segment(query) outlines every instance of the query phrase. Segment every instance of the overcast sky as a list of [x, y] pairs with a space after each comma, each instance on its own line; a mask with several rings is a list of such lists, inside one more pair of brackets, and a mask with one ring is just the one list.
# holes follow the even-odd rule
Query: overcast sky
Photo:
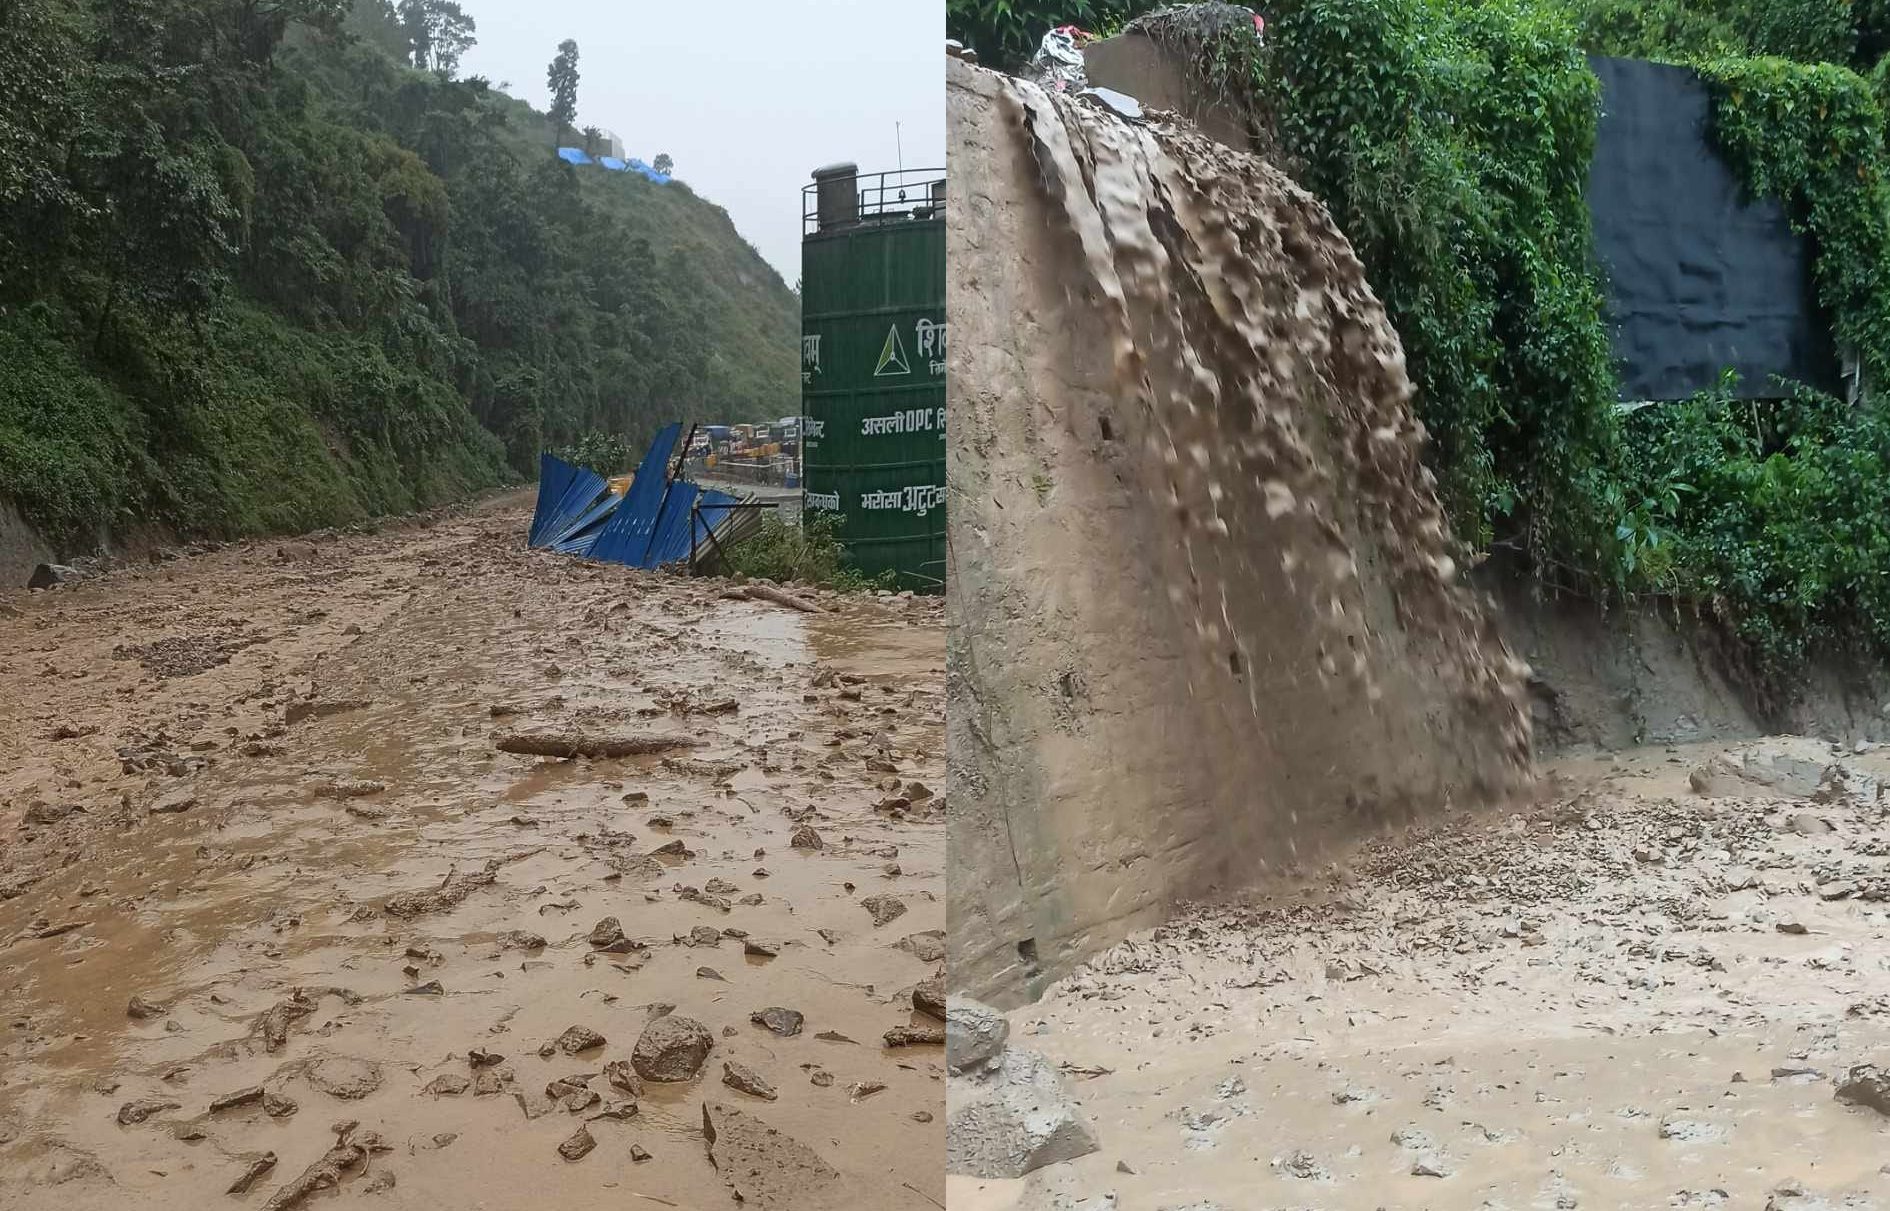
[[942, 167], [944, 163], [944, 0], [721, 0], [711, 3], [665, 0], [462, 0], [462, 8], [476, 20], [478, 44], [461, 61], [461, 75], [484, 75], [543, 111], [549, 104], [545, 70], [566, 36], [580, 43], [578, 126], [594, 125], [618, 133], [629, 155], [648, 162], [666, 151], [693, 190], [726, 208], [738, 229], [792, 284], [799, 279], [800, 191], [815, 167], [838, 161], [856, 161], [863, 173], [897, 168], [896, 121], [906, 167]]

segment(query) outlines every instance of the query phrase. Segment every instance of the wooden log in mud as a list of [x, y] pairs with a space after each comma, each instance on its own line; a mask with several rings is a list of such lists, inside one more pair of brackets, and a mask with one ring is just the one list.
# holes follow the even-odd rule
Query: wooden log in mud
[[803, 612], [826, 612], [822, 606], [770, 585], [751, 583], [744, 586], [749, 597], [767, 601]]

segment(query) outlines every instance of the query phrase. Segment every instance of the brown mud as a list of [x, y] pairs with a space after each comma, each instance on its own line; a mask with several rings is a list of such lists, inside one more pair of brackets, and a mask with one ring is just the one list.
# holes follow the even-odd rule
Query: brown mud
[[1175, 899], [1248, 886], [1365, 830], [1516, 792], [1528, 783], [1527, 669], [1504, 648], [1485, 603], [1465, 586], [1422, 449], [1401, 347], [1349, 246], [1321, 204], [1272, 167], [1159, 115], [1131, 124], [1102, 107], [953, 62], [948, 73], [948, 128], [957, 203], [950, 218], [952, 570], [950, 761], [954, 782], [952, 979], [963, 989], [1013, 1004], [1090, 952], [1168, 913]]
[[[0, 596], [0, 1204], [12, 1209], [319, 1205], [330, 1198], [390, 1207], [734, 1207], [737, 1177], [767, 1194], [751, 1206], [933, 1208], [942, 1203], [943, 1049], [884, 1045], [886, 1032], [932, 1022], [913, 1010], [913, 988], [937, 973], [944, 906], [942, 643], [938, 605], [917, 599], [820, 597], [821, 614], [719, 596], [724, 584], [591, 565], [522, 548], [529, 502], [515, 496], [444, 520], [329, 541], [246, 544], [41, 593]], [[669, 1008], [706, 1026], [712, 1047], [690, 1080], [644, 1081], [629, 1061], [646, 1024]], [[686, 738], [691, 747], [605, 759], [543, 759], [497, 751], [499, 733]], [[708, 1108], [752, 1135], [741, 1176], [716, 1168], [703, 1129]], [[750, 1017], [777, 1006], [803, 1015], [798, 1033], [775, 1032]], [[832, 1175], [821, 1183], [775, 1181], [771, 1167]], [[820, 846], [789, 845], [807, 827]]]
[[1735, 745], [1666, 747], [1556, 763], [1556, 792], [1526, 811], [1455, 818], [1371, 842], [1297, 888], [1187, 912], [1096, 957], [1034, 1005], [1010, 1013], [1013, 1039], [1056, 1060], [1101, 1142], [1100, 1152], [1011, 1182], [950, 1178], [949, 1204], [956, 1209], [1231, 1211], [1247, 1208], [1763, 1208], [1810, 1211], [1890, 1206], [1886, 1114], [1834, 1096], [1852, 1066], [1890, 1059], [1890, 797], [1890, 755], [1797, 738]]

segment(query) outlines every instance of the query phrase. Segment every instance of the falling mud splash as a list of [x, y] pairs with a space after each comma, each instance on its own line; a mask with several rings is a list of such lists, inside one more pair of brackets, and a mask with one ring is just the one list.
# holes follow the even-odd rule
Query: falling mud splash
[[964, 987], [1011, 1000], [1182, 899], [1244, 885], [1315, 855], [1323, 842], [1439, 807], [1507, 794], [1529, 779], [1525, 668], [1501, 644], [1484, 607], [1459, 581], [1448, 530], [1427, 469], [1401, 347], [1349, 246], [1319, 203], [1270, 166], [1157, 116], [1135, 125], [1098, 106], [952, 63], [948, 106], [958, 206], [951, 219], [953, 613], [950, 669], [954, 835], [953, 975]]

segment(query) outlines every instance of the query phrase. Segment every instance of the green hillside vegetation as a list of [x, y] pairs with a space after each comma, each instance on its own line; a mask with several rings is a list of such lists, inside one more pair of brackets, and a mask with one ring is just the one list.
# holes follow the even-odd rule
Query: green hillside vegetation
[[[1195, 57], [1212, 80], [1263, 114], [1276, 160], [1325, 200], [1356, 248], [1404, 343], [1435, 470], [1455, 530], [1473, 555], [1510, 551], [1545, 585], [1608, 602], [1656, 595], [1696, 610], [1733, 636], [1755, 684], [1775, 703], [1791, 699], [1809, 655], [1852, 651], [1890, 658], [1890, 428], [1883, 393], [1890, 384], [1890, 165], [1885, 153], [1890, 2], [1860, 0], [1277, 0], [1262, 6], [1269, 37], [1259, 46], [1247, 21], [1165, 13], [1141, 0], [1074, 0], [1055, 9], [1000, 0], [948, 0], [948, 29], [992, 63], [1019, 65], [1049, 26], [1069, 20], [1106, 34], [1132, 22]], [[1812, 248], [1817, 296], [1841, 345], [1864, 367], [1864, 400], [1856, 408], [1794, 383], [1770, 384], [1775, 402], [1734, 401], [1723, 385], [1694, 399], [1621, 413], [1583, 194], [1600, 106], [1587, 52], [1645, 57], [1697, 67], [1714, 97], [1714, 139], [1754, 195], [1777, 198]]]
[[480, 80], [454, 80], [457, 52], [417, 54], [404, 29], [458, 13], [440, 0], [202, 0], [0, 0], [0, 491], [60, 546], [90, 546], [102, 532], [151, 523], [205, 536], [304, 529], [447, 501], [534, 473], [537, 452], [597, 429], [640, 442], [669, 419], [766, 419], [796, 410], [798, 300], [717, 208], [687, 188], [558, 162], [547, 119]]

